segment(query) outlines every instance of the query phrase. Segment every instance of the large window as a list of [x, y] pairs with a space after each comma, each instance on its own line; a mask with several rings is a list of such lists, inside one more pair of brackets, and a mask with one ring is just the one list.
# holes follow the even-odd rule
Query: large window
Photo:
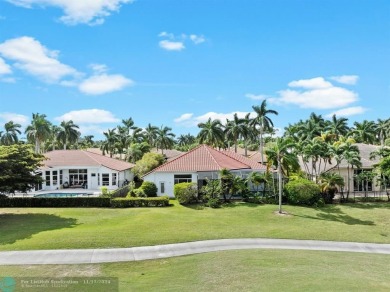
[[46, 186], [50, 186], [50, 171], [46, 171], [45, 174], [45, 182]]
[[112, 173], [112, 185], [116, 185], [117, 183], [117, 174], [116, 173]]
[[52, 174], [53, 181], [53, 185], [57, 185], [58, 183], [58, 171], [53, 171]]
[[183, 183], [193, 182], [192, 181], [192, 175], [190, 174], [183, 174], [179, 175], [174, 175], [174, 184]]
[[354, 191], [372, 191], [372, 180], [373, 174], [371, 170], [354, 169]]
[[103, 175], [102, 173], [102, 185], [105, 186], [109, 186], [109, 175], [108, 173], [104, 173]]
[[61, 170], [59, 171], [59, 175], [60, 185], [64, 184], [63, 183], [63, 171]]
[[83, 185], [87, 183], [87, 169], [69, 169], [69, 173], [70, 185], [79, 186]]

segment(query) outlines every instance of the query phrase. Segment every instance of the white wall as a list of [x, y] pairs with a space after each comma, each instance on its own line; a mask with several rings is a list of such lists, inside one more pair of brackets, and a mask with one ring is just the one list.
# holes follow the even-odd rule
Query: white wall
[[[159, 196], [163, 196], [165, 195], [170, 197], [174, 197], [174, 175], [177, 174], [191, 174], [192, 176], [192, 182], [197, 183], [197, 173], [192, 173], [188, 172], [182, 173], [174, 173], [158, 172], [154, 172], [144, 176], [142, 180], [152, 182], [156, 185], [158, 190], [157, 195]], [[164, 183], [165, 192], [161, 193], [161, 183]]]

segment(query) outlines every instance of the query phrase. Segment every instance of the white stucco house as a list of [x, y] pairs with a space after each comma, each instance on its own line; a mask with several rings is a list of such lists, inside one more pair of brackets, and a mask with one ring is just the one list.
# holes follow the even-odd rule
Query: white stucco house
[[42, 185], [36, 186], [35, 191], [42, 190], [47, 191], [56, 190], [64, 188], [81, 188], [95, 190], [99, 189], [104, 186], [111, 190], [116, 189], [123, 185], [124, 181], [133, 181], [133, 176], [131, 169], [135, 165], [130, 163], [91, 152], [83, 150], [55, 150], [44, 154], [47, 159], [43, 161], [43, 165], [36, 171], [42, 175], [43, 181]]
[[238, 154], [231, 151], [219, 151], [207, 145], [199, 145], [199, 146], [184, 154], [156, 168], [141, 178], [145, 181], [149, 181], [155, 183], [158, 189], [158, 196], [166, 195], [174, 197], [174, 185], [178, 183], [187, 182], [192, 182], [197, 183], [200, 187], [204, 185], [206, 179], [217, 179], [219, 171], [225, 168], [229, 170], [234, 174], [245, 177], [252, 172], [266, 172], [266, 167], [255, 161]]

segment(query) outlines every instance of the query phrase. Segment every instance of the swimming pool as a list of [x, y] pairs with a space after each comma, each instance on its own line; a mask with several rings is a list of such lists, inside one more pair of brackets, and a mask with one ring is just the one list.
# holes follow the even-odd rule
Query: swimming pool
[[75, 197], [87, 197], [92, 196], [92, 194], [82, 193], [45, 193], [47, 194], [42, 194], [36, 195], [33, 197], [40, 198], [58, 198]]

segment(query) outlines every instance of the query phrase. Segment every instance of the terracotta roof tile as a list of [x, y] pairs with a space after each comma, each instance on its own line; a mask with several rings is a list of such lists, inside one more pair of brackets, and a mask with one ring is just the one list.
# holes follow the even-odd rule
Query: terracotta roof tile
[[135, 166], [133, 164], [116, 159], [105, 156], [91, 152], [83, 150], [55, 150], [44, 154], [48, 159], [44, 161], [42, 168], [54, 167], [59, 166], [103, 166], [114, 170], [121, 171], [129, 169]]

